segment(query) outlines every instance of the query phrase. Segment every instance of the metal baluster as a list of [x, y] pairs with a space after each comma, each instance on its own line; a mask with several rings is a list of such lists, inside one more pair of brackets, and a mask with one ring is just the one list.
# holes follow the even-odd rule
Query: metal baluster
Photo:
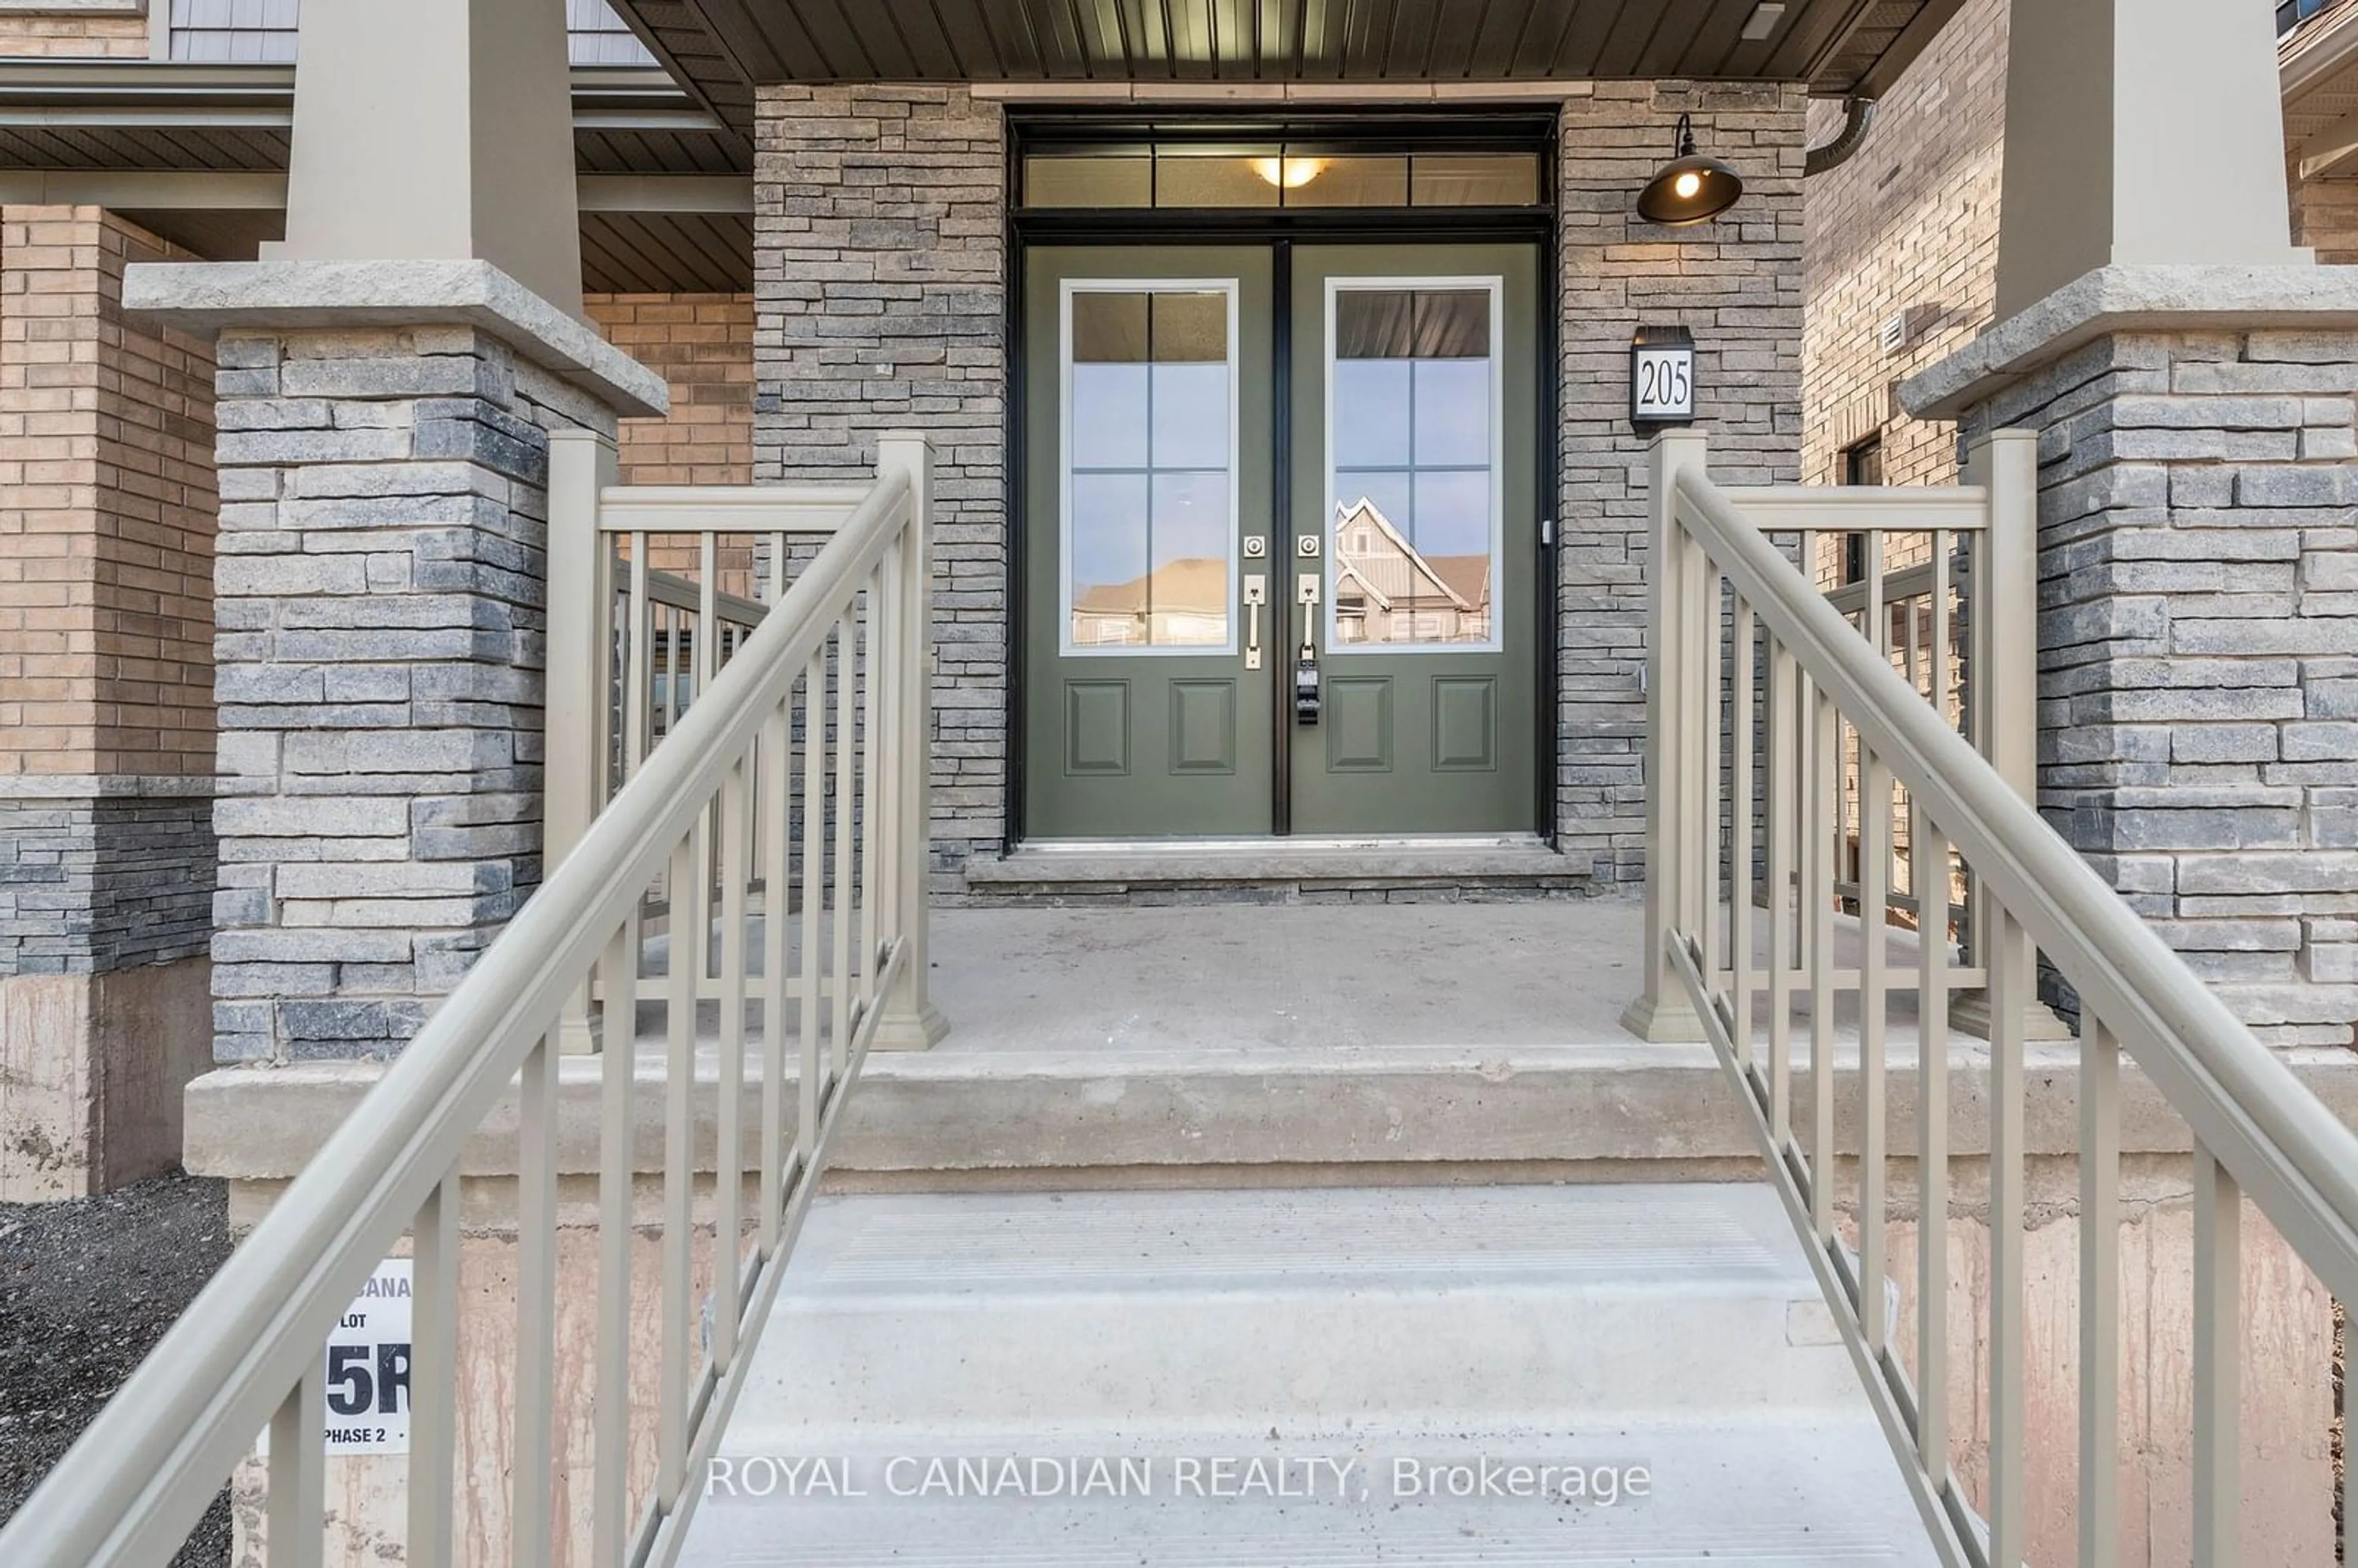
[[718, 604], [717, 535], [708, 531], [699, 535], [698, 618], [690, 650], [693, 665], [693, 697], [699, 698], [708, 690], [718, 671], [724, 634]]
[[1701, 733], [1693, 738], [1693, 769], [1701, 775], [1699, 839], [1692, 848], [1700, 860], [1688, 878], [1701, 903], [1693, 913], [1701, 940], [1701, 957], [1706, 990], [1714, 983], [1726, 922], [1722, 915], [1719, 892], [1721, 857], [1719, 851], [1722, 791], [1721, 742], [1723, 721], [1721, 579], [1700, 545], [1691, 545], [1687, 553], [1702, 583], [1692, 602], [1698, 607], [1702, 646], [1696, 675], [1703, 690]]
[[1734, 600], [1734, 633], [1731, 657], [1734, 719], [1730, 735], [1733, 872], [1730, 879], [1729, 938], [1731, 970], [1732, 1033], [1738, 1064], [1749, 1067], [1753, 1062], [1754, 959], [1752, 903], [1756, 864], [1754, 839], [1754, 700], [1756, 634], [1752, 607], [1738, 596]]
[[1798, 670], [1792, 655], [1770, 634], [1766, 638], [1768, 645], [1768, 877], [1769, 1082], [1771, 1130], [1780, 1159], [1790, 1140], [1791, 1048], [1796, 925], [1800, 914], [1794, 903], [1795, 839], [1800, 810]]
[[1821, 1242], [1831, 1246], [1834, 1238], [1834, 1061], [1835, 1039], [1833, 889], [1840, 816], [1839, 763], [1837, 715], [1831, 697], [1813, 688], [1809, 694], [1811, 721], [1809, 818], [1805, 826], [1807, 919], [1805, 946], [1811, 979], [1811, 1076], [1812, 1110], [1810, 1199], [1814, 1230]]
[[764, 859], [763, 1051], [761, 1119], [760, 1255], [766, 1260], [777, 1253], [786, 1166], [783, 1102], [784, 1061], [787, 1044], [789, 891], [790, 705], [783, 702], [771, 713], [762, 730], [757, 817], [765, 825]]
[[666, 1017], [664, 1212], [661, 1245], [659, 1385], [656, 1498], [676, 1498], [685, 1482], [687, 1397], [696, 1365], [690, 1355], [692, 1243], [694, 1070], [697, 993], [702, 971], [703, 934], [695, 928], [690, 888], [704, 878], [706, 816], [700, 812], [690, 832], [676, 845], [671, 860]]
[[856, 719], [853, 705], [856, 688], [853, 664], [856, 654], [849, 611], [835, 627], [836, 672], [835, 687], [834, 790], [830, 841], [833, 878], [833, 937], [829, 973], [834, 994], [830, 1033], [833, 1060], [830, 1080], [840, 1081], [848, 1072], [853, 1013], [852, 914], [855, 858], [853, 807]]
[[2029, 957], [2026, 939], [2012, 914], [1990, 900], [1989, 909], [1991, 1000], [1990, 1183], [1989, 1475], [1988, 1487], [1989, 1561], [2007, 1564], [2022, 1563], [2026, 1526], [2024, 1292], [2025, 1152], [2023, 1033]]
[[819, 1116], [824, 1106], [827, 1088], [820, 1043], [821, 910], [825, 882], [823, 838], [824, 813], [826, 656], [823, 643], [812, 658], [804, 680], [804, 742], [801, 899], [801, 957], [796, 970], [801, 989], [800, 1034], [801, 1046], [798, 1147], [806, 1160], [816, 1145]]
[[531, 1049], [521, 1070], [519, 1097], [517, 1322], [512, 1406], [514, 1443], [509, 1560], [519, 1564], [553, 1562], [552, 1508], [557, 1292], [557, 1108], [561, 1038], [554, 1030]]
[[2118, 1173], [2120, 1152], [2118, 1112], [2120, 1049], [2116, 1038], [2093, 1013], [2082, 1013], [2079, 1117], [2080, 1255], [2079, 1403], [2080, 1409], [2079, 1502], [2080, 1561], [2083, 1568], [2111, 1568], [2118, 1560], [2118, 1410], [2121, 1327], [2120, 1310]]
[[269, 1568], [321, 1568], [324, 1550], [325, 1404], [322, 1357], [315, 1357], [273, 1413], [270, 1424], [265, 1546]]
[[442, 1568], [452, 1562], [456, 1464], [460, 1177], [455, 1163], [421, 1203], [413, 1226], [410, 1389], [411, 1433], [407, 1476], [407, 1529], [405, 1562], [417, 1568]]
[[880, 875], [882, 834], [878, 831], [877, 762], [881, 740], [880, 682], [882, 665], [880, 634], [882, 609], [880, 569], [870, 573], [866, 592], [866, 612], [863, 620], [860, 698], [861, 724], [857, 790], [860, 871], [859, 883], [859, 961], [869, 1005], [882, 1005], [877, 936], [882, 892]]
[[654, 655], [648, 541], [643, 530], [630, 533], [630, 579], [623, 654], [625, 692], [623, 775], [625, 782], [635, 773], [649, 750], [653, 711], [651, 689]]
[[595, 1568], [622, 1568], [628, 1547], [632, 1333], [633, 1152], [633, 1096], [635, 1077], [637, 996], [644, 926], [644, 896], [634, 899], [600, 966], [603, 986], [600, 1152], [600, 1263], [596, 1339], [596, 1403], [593, 1431], [592, 1560]]
[[749, 752], [724, 775], [720, 798], [721, 931], [719, 1002], [720, 1034], [716, 1110], [715, 1220], [713, 1251], [713, 1363], [723, 1369], [732, 1363], [736, 1350], [742, 1259], [742, 1134], [747, 988], [747, 892], [751, 875], [747, 822]]
[[2240, 1562], [2241, 1201], [2239, 1184], [2198, 1137], [2193, 1156], [2193, 1568], [2233, 1568]]
[[1867, 1347], [1879, 1357], [1887, 1344], [1887, 1314], [1885, 1310], [1887, 1190], [1887, 1114], [1886, 1047], [1887, 993], [1888, 892], [1892, 829], [1892, 783], [1887, 766], [1861, 739], [1860, 752], [1860, 1061], [1861, 1141], [1859, 1314]]
[[1917, 1439], [1920, 1462], [1943, 1494], [1949, 1486], [1947, 1314], [1948, 1273], [1948, 936], [1945, 913], [1949, 850], [1944, 831], [1916, 806], [1911, 795], [1911, 878], [1921, 889], [1936, 877], [1942, 918], [1928, 927], [1922, 914], [1924, 895], [1920, 893], [1918, 1009], [1918, 1268]]

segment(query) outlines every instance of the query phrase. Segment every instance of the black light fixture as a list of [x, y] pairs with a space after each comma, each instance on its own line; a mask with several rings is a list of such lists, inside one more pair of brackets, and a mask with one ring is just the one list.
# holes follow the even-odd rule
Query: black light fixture
[[1675, 158], [1656, 173], [1639, 196], [1636, 211], [1647, 222], [1671, 226], [1682, 226], [1708, 221], [1730, 209], [1743, 194], [1743, 181], [1728, 165], [1698, 154], [1689, 114], [1682, 114], [1677, 124]]

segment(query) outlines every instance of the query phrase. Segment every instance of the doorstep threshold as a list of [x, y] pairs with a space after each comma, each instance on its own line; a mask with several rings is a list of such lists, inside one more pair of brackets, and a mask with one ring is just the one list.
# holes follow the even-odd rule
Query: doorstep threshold
[[967, 878], [974, 885], [1065, 884], [1141, 884], [1215, 882], [1455, 881], [1587, 879], [1591, 863], [1561, 854], [1533, 834], [1466, 836], [1027, 840], [1001, 858], [968, 861]]

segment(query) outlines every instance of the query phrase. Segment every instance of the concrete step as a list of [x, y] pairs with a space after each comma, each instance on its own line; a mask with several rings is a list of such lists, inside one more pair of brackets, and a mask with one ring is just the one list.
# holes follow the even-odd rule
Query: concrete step
[[1675, 1410], [1725, 1411], [1842, 1403], [1854, 1390], [1845, 1355], [1827, 1341], [1813, 1282], [1776, 1244], [1783, 1219], [1765, 1187], [1642, 1186], [919, 1195], [838, 1199], [814, 1210], [763, 1346], [764, 1362], [736, 1413], [740, 1432], [779, 1444], [889, 1428], [932, 1433], [1084, 1423], [1188, 1422], [1217, 1428], [1351, 1420], [1511, 1422]]
[[1583, 893], [1589, 889], [1595, 871], [1590, 861], [1561, 854], [1531, 834], [1408, 839], [1324, 839], [1313, 838], [1161, 840], [1147, 844], [1079, 840], [1025, 843], [1003, 857], [974, 860], [965, 868], [968, 894], [988, 903], [1065, 905], [1216, 903], [1302, 903], [1473, 902]]
[[1210, 1568], [1390, 1563], [1930, 1563], [1910, 1505], [1773, 1196], [1765, 1187], [1676, 1185], [852, 1195], [816, 1206], [722, 1447], [726, 1469], [695, 1519], [686, 1563], [1148, 1564]]

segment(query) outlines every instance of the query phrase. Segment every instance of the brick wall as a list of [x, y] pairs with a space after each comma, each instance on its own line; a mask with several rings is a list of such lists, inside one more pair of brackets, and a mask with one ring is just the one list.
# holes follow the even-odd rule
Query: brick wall
[[[1714, 473], [1725, 482], [1790, 482], [1800, 474], [1803, 100], [1798, 89], [1609, 82], [1566, 103], [1560, 124], [1563, 281], [1560, 550], [1559, 837], [1565, 852], [1592, 856], [1601, 876], [1631, 882], [1642, 877], [1647, 439], [1628, 420], [1629, 342], [1639, 324], [1685, 324], [1697, 340], [1698, 418], [1712, 433]], [[1635, 219], [1632, 196], [1667, 156], [1680, 114], [1692, 113], [1699, 145], [1735, 166], [1747, 184], [1742, 203], [1716, 222], [1682, 229], [1654, 228]]]
[[2293, 243], [2315, 248], [2320, 265], [2345, 265], [2358, 264], [2358, 179], [2346, 178], [2292, 182], [2290, 189]]
[[965, 860], [995, 850], [1002, 838], [1007, 783], [1005, 422], [1005, 135], [1002, 113], [956, 86], [765, 86], [756, 102], [756, 479], [856, 479], [871, 473], [876, 433], [917, 427], [935, 438], [936, 463], [934, 883], [942, 892], [962, 892]]
[[49, 1199], [104, 1190], [169, 1166], [178, 1156], [180, 1090], [209, 1056], [205, 962], [217, 855], [212, 826], [211, 557], [216, 518], [211, 355], [207, 344], [125, 320], [119, 305], [124, 266], [174, 254], [152, 235], [93, 208], [0, 207], [0, 1199]]
[[215, 520], [211, 351], [201, 341], [127, 323], [118, 306], [124, 265], [177, 254], [155, 237], [97, 208], [0, 208], [0, 972], [90, 973], [203, 952], [213, 869], [208, 801], [213, 753], [211, 559]]
[[[0, 59], [148, 58], [151, 49], [149, 22], [135, 0], [126, 0], [121, 8], [131, 15], [25, 15], [0, 7]], [[164, 5], [168, 0], [150, 0], [152, 4]]]
[[753, 297], [749, 295], [652, 295], [610, 294], [585, 297], [588, 316], [617, 347], [665, 378], [671, 388], [672, 406], [666, 417], [622, 420], [619, 434], [622, 480], [628, 484], [689, 485], [743, 485], [753, 481]]
[[[1952, 425], [1911, 419], [1898, 407], [1894, 384], [1971, 341], [1993, 316], [2004, 127], [2007, 0], [1968, 0], [1963, 8], [1885, 97], [1869, 136], [1846, 164], [1807, 181], [1803, 475], [1810, 483], [1841, 483], [1841, 454], [1847, 447], [1880, 432], [1887, 483], [1955, 483], [1957, 455]], [[1841, 120], [1841, 105], [1825, 102], [1811, 108], [1812, 141], [1830, 140]], [[1886, 323], [1902, 310], [1908, 313], [1909, 342], [1899, 353], [1887, 354], [1879, 338]]]

